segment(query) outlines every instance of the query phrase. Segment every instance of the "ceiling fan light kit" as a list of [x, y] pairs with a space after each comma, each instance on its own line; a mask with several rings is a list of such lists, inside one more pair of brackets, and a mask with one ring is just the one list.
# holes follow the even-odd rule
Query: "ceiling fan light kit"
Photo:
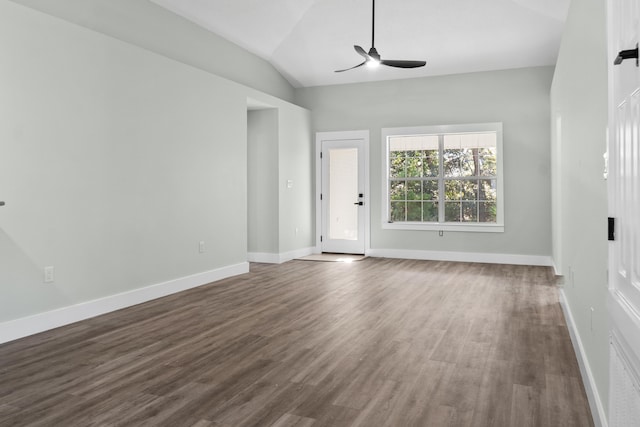
[[369, 60], [371, 61], [367, 61], [366, 64], [368, 68], [377, 68], [380, 64], [380, 62], [376, 60]]
[[372, 0], [372, 38], [371, 47], [368, 52], [358, 45], [354, 45], [354, 50], [366, 60], [359, 64], [349, 68], [335, 71], [336, 72], [343, 72], [360, 67], [366, 64], [368, 68], [377, 68], [380, 64], [392, 67], [401, 68], [416, 68], [426, 66], [426, 61], [404, 60], [385, 60], [381, 58], [375, 47], [375, 0]]

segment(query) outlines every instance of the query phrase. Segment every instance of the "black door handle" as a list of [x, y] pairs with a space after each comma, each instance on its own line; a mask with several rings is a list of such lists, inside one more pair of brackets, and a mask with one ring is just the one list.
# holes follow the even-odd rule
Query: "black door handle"
[[364, 203], [361, 201], [357, 202], [355, 202], [354, 205], [357, 205], [362, 206]]
[[620, 51], [614, 61], [614, 65], [618, 65], [622, 63], [624, 60], [629, 59], [636, 59], [636, 66], [639, 66], [639, 52], [638, 45], [637, 43], [635, 49], [624, 50]]
[[0, 206], [5, 206], [5, 202], [4, 201], [0, 201]]

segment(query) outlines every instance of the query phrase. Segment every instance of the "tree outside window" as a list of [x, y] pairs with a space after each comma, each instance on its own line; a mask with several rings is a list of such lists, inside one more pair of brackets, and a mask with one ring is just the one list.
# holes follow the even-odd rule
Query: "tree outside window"
[[499, 220], [498, 197], [499, 172], [498, 167], [498, 131], [469, 132], [422, 134], [387, 135], [388, 175], [388, 223], [473, 224], [497, 224]]

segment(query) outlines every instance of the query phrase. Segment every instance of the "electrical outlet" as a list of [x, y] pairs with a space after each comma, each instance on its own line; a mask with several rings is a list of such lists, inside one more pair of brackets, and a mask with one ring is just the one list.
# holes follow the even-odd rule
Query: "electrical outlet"
[[199, 253], [204, 253], [206, 250], [205, 246], [205, 242], [204, 241], [200, 241], [199, 244]]
[[52, 266], [48, 266], [44, 268], [44, 282], [46, 283], [50, 283], [54, 282], [55, 277], [54, 276], [54, 267]]

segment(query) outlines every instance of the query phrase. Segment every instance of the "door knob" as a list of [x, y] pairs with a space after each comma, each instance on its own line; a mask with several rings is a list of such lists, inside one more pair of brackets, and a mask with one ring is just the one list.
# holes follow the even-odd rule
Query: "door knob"
[[637, 43], [635, 49], [623, 50], [620, 51], [614, 61], [614, 65], [618, 65], [622, 63], [623, 61], [627, 59], [631, 59], [635, 58], [636, 60], [636, 66], [639, 66], [639, 52], [638, 45]]

